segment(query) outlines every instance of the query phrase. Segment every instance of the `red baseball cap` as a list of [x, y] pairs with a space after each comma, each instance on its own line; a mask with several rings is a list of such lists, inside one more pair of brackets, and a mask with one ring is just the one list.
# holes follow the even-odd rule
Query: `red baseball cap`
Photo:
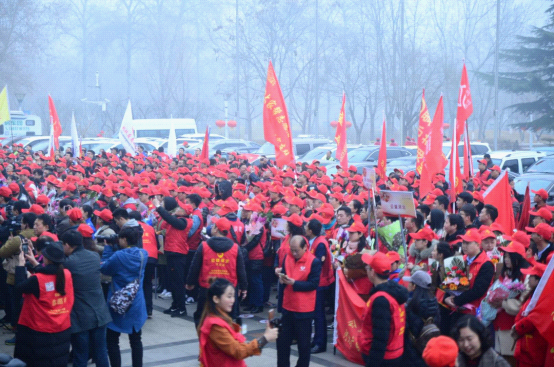
[[350, 232], [359, 232], [364, 233], [366, 228], [365, 227], [361, 222], [354, 222], [351, 226], [347, 228], [347, 231]]
[[400, 261], [401, 259], [399, 253], [395, 251], [388, 251], [386, 254], [386, 255], [389, 259], [391, 264], [397, 261]]
[[500, 247], [499, 249], [506, 252], [512, 253], [516, 253], [520, 255], [524, 258], [525, 258], [526, 254], [526, 250], [524, 245], [516, 241], [512, 241], [506, 246]]
[[102, 211], [96, 210], [92, 213], [95, 215], [103, 220], [103, 221], [108, 222], [112, 221], [113, 220], [113, 216], [112, 212], [108, 209], [103, 209]]
[[548, 198], [548, 194], [546, 190], [544, 189], [540, 189], [538, 190], [531, 190], [531, 192], [535, 194], [540, 196], [543, 200], [547, 200]]
[[221, 207], [218, 211], [217, 214], [221, 216], [223, 216], [230, 213], [235, 212], [238, 210], [238, 205], [237, 203], [233, 201], [228, 200], [223, 202]]
[[289, 222], [298, 227], [301, 227], [303, 224], [303, 219], [297, 214], [295, 213], [290, 216], [287, 217], [285, 216], [282, 218]]
[[530, 246], [530, 236], [524, 231], [519, 230], [513, 233], [512, 236], [504, 235], [503, 238], [509, 241], [516, 241], [524, 245], [526, 249]]
[[276, 204], [271, 210], [274, 215], [281, 215], [281, 216], [287, 213], [287, 208], [281, 204]]
[[370, 266], [377, 274], [384, 275], [389, 275], [391, 268], [391, 262], [389, 258], [382, 252], [378, 252], [373, 255], [366, 253], [362, 254], [362, 261], [366, 264]]
[[501, 170], [499, 166], [498, 165], [494, 165], [489, 169], [492, 171], [496, 171], [500, 172]]
[[231, 227], [231, 223], [227, 218], [224, 217], [217, 219], [214, 223], [214, 225], [221, 231], [229, 231]]
[[12, 191], [9, 187], [5, 186], [1, 187], [0, 188], [0, 196], [7, 198], [8, 197], [12, 195]]
[[534, 275], [538, 277], [542, 277], [543, 276], [546, 269], [547, 265], [534, 261], [533, 266], [529, 268], [523, 268], [521, 269], [521, 273], [528, 275]]
[[430, 339], [427, 344], [422, 354], [422, 358], [429, 367], [455, 367], [459, 350], [456, 341], [449, 337], [441, 335]]
[[38, 195], [36, 199], [36, 203], [39, 204], [45, 205], [49, 203], [50, 199], [45, 195], [41, 194], [42, 195]]
[[529, 214], [543, 218], [544, 220], [548, 222], [552, 221], [553, 215], [551, 211], [548, 209], [543, 207], [536, 211], [530, 211]]
[[477, 160], [479, 161], [477, 162], [485, 165], [489, 164], [488, 163], [488, 161], [486, 159]]
[[80, 208], [73, 208], [67, 211], [67, 213], [69, 218], [74, 222], [76, 222], [82, 219], [84, 217]]
[[465, 235], [458, 235], [457, 238], [461, 238], [463, 241], [470, 242], [475, 242], [479, 244], [481, 244], [481, 236], [478, 230], [476, 229], [468, 229]]
[[529, 232], [537, 233], [537, 235], [541, 236], [544, 240], [548, 240], [551, 238], [552, 234], [552, 227], [545, 223], [541, 223], [534, 227], [525, 227], [525, 229]]
[[434, 239], [436, 238], [436, 236], [433, 230], [427, 227], [424, 227], [417, 232], [415, 233], [411, 233], [409, 234], [411, 238], [418, 240], [418, 239], [422, 239], [426, 240], [430, 242]]
[[22, 213], [25, 213], [30, 212], [35, 214], [40, 215], [45, 213], [44, 209], [39, 205], [35, 204], [32, 204], [29, 209], [21, 209]]
[[82, 236], [86, 238], [91, 238], [94, 232], [92, 228], [88, 225], [84, 223], [82, 223], [77, 227], [77, 231], [81, 233]]
[[262, 212], [263, 210], [261, 206], [255, 202], [253, 201], [251, 201], [249, 202], [243, 206], [243, 210], [250, 211], [258, 212]]
[[481, 238], [482, 240], [488, 238], [496, 238], [496, 236], [492, 230], [489, 226], [482, 225], [479, 229], [480, 235], [481, 233]]

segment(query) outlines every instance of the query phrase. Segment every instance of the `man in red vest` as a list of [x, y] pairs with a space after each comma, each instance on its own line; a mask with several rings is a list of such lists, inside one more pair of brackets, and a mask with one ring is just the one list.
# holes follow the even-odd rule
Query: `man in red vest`
[[[197, 305], [197, 309], [193, 316], [197, 328], [205, 304], [207, 292], [212, 278], [224, 278], [230, 281], [238, 292], [241, 293], [243, 298], [247, 295], [247, 280], [244, 260], [240, 253], [238, 245], [227, 237], [231, 227], [231, 222], [226, 218], [219, 218], [215, 222], [211, 230], [212, 237], [199, 245], [188, 274], [185, 288], [189, 291], [194, 289], [196, 283], [200, 284], [199, 285]], [[240, 301], [239, 297], [235, 297], [235, 302], [231, 316], [234, 318], [238, 317], [238, 305]]]
[[[456, 311], [452, 313], [448, 312], [447, 314], [441, 313], [441, 332], [445, 332], [450, 331], [450, 327], [454, 325], [463, 314], [475, 314], [477, 309], [480, 305], [481, 301], [485, 296], [492, 282], [494, 274], [494, 266], [486, 254], [481, 248], [482, 237], [478, 230], [474, 228], [467, 231], [465, 235], [459, 236], [462, 240], [462, 249], [466, 266], [466, 271], [469, 282], [469, 289], [456, 296], [449, 296], [444, 299], [444, 303]], [[444, 315], [447, 320], [442, 320]]]
[[335, 281], [334, 270], [331, 262], [332, 260], [329, 245], [325, 237], [321, 235], [322, 231], [322, 225], [320, 221], [316, 219], [312, 219], [305, 225], [306, 236], [308, 239], [310, 252], [322, 263], [322, 269], [316, 295], [316, 304], [314, 320], [314, 335], [311, 352], [313, 354], [325, 352], [327, 343], [327, 328], [325, 314], [325, 296], [329, 287]]
[[388, 279], [390, 274], [391, 264], [390, 260], [383, 252], [377, 252], [373, 256], [368, 253], [362, 255], [362, 260], [366, 265], [366, 269], [369, 279], [374, 285], [370, 293], [370, 297], [363, 315], [362, 330], [358, 336], [358, 343], [366, 366], [398, 366], [401, 361], [404, 349], [404, 336], [406, 321], [405, 308], [404, 304], [408, 298], [408, 290], [396, 282]]
[[304, 236], [293, 236], [290, 241], [290, 252], [286, 255], [280, 268], [275, 269], [279, 275], [279, 282], [283, 285], [279, 290], [279, 307], [282, 314], [280, 336], [277, 341], [277, 367], [290, 367], [290, 353], [292, 340], [296, 338], [298, 345], [298, 356], [297, 367], [308, 367], [310, 360], [310, 340], [316, 302], [316, 291], [320, 282], [321, 262], [309, 251], [308, 242]]

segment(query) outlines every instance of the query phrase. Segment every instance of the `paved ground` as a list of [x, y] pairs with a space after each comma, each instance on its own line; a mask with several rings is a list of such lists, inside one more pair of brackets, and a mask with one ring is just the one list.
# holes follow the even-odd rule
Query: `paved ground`
[[[154, 299], [154, 307], [153, 318], [148, 320], [143, 328], [144, 362], [144, 367], [164, 366], [175, 367], [187, 367], [198, 366], [198, 339], [194, 327], [192, 316], [184, 318], [172, 318], [161, 312], [170, 306], [170, 300]], [[329, 344], [326, 352], [312, 355], [310, 366], [341, 367], [349, 367], [358, 366], [343, 358], [339, 351], [333, 356], [333, 346]], [[250, 357], [246, 361], [249, 366], [276, 366], [276, 348], [274, 342], [265, 347], [261, 356]], [[266, 325], [260, 322], [268, 314], [259, 314], [252, 318], [243, 320], [247, 327], [247, 340], [251, 340], [262, 335]], [[123, 366], [131, 366], [131, 356], [128, 341], [124, 333], [120, 340]], [[6, 346], [4, 342], [13, 336], [13, 334], [0, 328], [0, 352], [13, 354], [13, 346]], [[292, 347], [291, 366], [295, 365], [297, 356], [296, 347]], [[196, 309], [196, 303], [188, 307], [189, 315]], [[332, 342], [332, 332], [329, 330], [328, 341]], [[4, 311], [0, 311], [1, 316]]]

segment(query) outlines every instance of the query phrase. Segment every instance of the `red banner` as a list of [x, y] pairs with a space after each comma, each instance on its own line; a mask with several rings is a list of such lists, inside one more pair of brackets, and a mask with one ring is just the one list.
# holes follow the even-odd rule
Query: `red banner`
[[525, 227], [529, 225], [530, 214], [529, 213], [531, 207], [530, 202], [531, 204], [530, 197], [530, 187], [528, 182], [526, 189], [523, 202], [522, 204], [518, 222], [516, 226], [517, 230], [521, 231], [525, 231]]
[[205, 138], [203, 144], [202, 150], [200, 155], [200, 159], [209, 159], [209, 126], [206, 127]]
[[495, 222], [501, 225], [504, 229], [504, 233], [512, 234], [515, 227], [515, 222], [512, 204], [512, 189], [509, 183], [509, 179], [507, 171], [503, 171], [499, 177], [494, 182], [483, 194], [484, 202], [486, 204], [490, 204], [496, 207], [498, 211], [498, 216]]
[[386, 175], [386, 167], [387, 163], [386, 161], [387, 157], [386, 146], [386, 122], [384, 117], [383, 122], [382, 133], [378, 158], [378, 163], [377, 172], [381, 178], [379, 179], [383, 179]]
[[279, 167], [286, 165], [290, 167], [295, 167], [295, 161], [290, 126], [285, 102], [274, 70], [271, 61], [269, 62], [264, 102], [263, 114], [264, 134], [265, 140], [271, 143], [275, 146], [276, 156], [276, 162]]
[[337, 145], [336, 155], [336, 159], [339, 161], [342, 168], [345, 172], [348, 170], [347, 144], [347, 139], [345, 117], [345, 94], [343, 91], [343, 97], [341, 110], [339, 116], [338, 122], [336, 130], [335, 141]]
[[459, 92], [457, 112], [456, 121], [456, 133], [455, 140], [456, 146], [459, 144], [461, 136], [464, 133], [466, 121], [473, 112], [473, 108], [470, 90], [465, 63], [464, 62], [462, 73], [460, 87]]
[[349, 361], [363, 365], [365, 365], [361, 356], [361, 352], [357, 341], [358, 335], [361, 331], [362, 325], [362, 317], [366, 304], [347, 281], [342, 271], [337, 269], [337, 277], [335, 305], [336, 310], [335, 317], [334, 339], [333, 342], [335, 346], [344, 356]]
[[434, 186], [432, 180], [436, 173], [442, 172], [447, 163], [446, 159], [442, 151], [443, 133], [443, 99], [442, 95], [439, 101], [432, 121], [430, 137], [428, 140], [427, 148], [427, 152], [424, 158], [424, 168], [421, 174], [419, 193], [421, 198], [422, 198], [434, 189]]
[[430, 116], [425, 100], [425, 91], [423, 88], [422, 97], [421, 108], [419, 116], [418, 140], [417, 145], [416, 172], [421, 175], [423, 167], [425, 157], [429, 150], [429, 143], [431, 131], [431, 120]]
[[58, 117], [54, 103], [50, 95], [49, 94], [48, 98], [50, 118], [51, 125], [53, 133], [53, 139], [55, 150], [58, 151], [59, 149], [59, 137], [62, 133], [62, 129], [60, 121]]
[[552, 258], [548, 264], [544, 273], [538, 285], [526, 310], [524, 310], [523, 315], [527, 315], [528, 318], [539, 332], [543, 338], [547, 340], [549, 346], [546, 359], [547, 365], [551, 365], [552, 357], [551, 349], [554, 345], [554, 325], [553, 316], [554, 292], [551, 291], [554, 289], [554, 278], [553, 274], [554, 268], [554, 261]]

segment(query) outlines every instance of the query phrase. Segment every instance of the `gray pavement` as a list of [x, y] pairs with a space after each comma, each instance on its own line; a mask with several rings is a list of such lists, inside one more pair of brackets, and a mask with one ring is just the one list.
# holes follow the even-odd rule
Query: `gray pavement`
[[[192, 314], [196, 308], [196, 303], [187, 307], [190, 316], [183, 318], [173, 318], [161, 312], [170, 306], [171, 300], [154, 299], [154, 307], [153, 318], [148, 320], [142, 330], [142, 338], [144, 349], [144, 367], [164, 366], [173, 367], [187, 367], [198, 366], [198, 339], [192, 318]], [[328, 344], [327, 351], [323, 353], [312, 355], [310, 366], [341, 367], [359, 366], [346, 360], [338, 351], [333, 356], [333, 346]], [[261, 356], [256, 356], [246, 359], [247, 365], [268, 367], [275, 366], [277, 357], [275, 343], [270, 343], [264, 348]], [[262, 336], [266, 324], [260, 323], [263, 318], [267, 318], [267, 314], [256, 314], [254, 318], [244, 319], [244, 323], [247, 327], [247, 341]], [[120, 341], [123, 366], [131, 366], [131, 352], [126, 334], [122, 334]], [[13, 337], [13, 333], [0, 328], [0, 352], [13, 354], [14, 346], [6, 346], [4, 341]], [[292, 346], [291, 366], [295, 365], [297, 357], [296, 346]], [[330, 344], [332, 341], [332, 331], [329, 331], [328, 338]], [[4, 312], [0, 311], [0, 318]]]

